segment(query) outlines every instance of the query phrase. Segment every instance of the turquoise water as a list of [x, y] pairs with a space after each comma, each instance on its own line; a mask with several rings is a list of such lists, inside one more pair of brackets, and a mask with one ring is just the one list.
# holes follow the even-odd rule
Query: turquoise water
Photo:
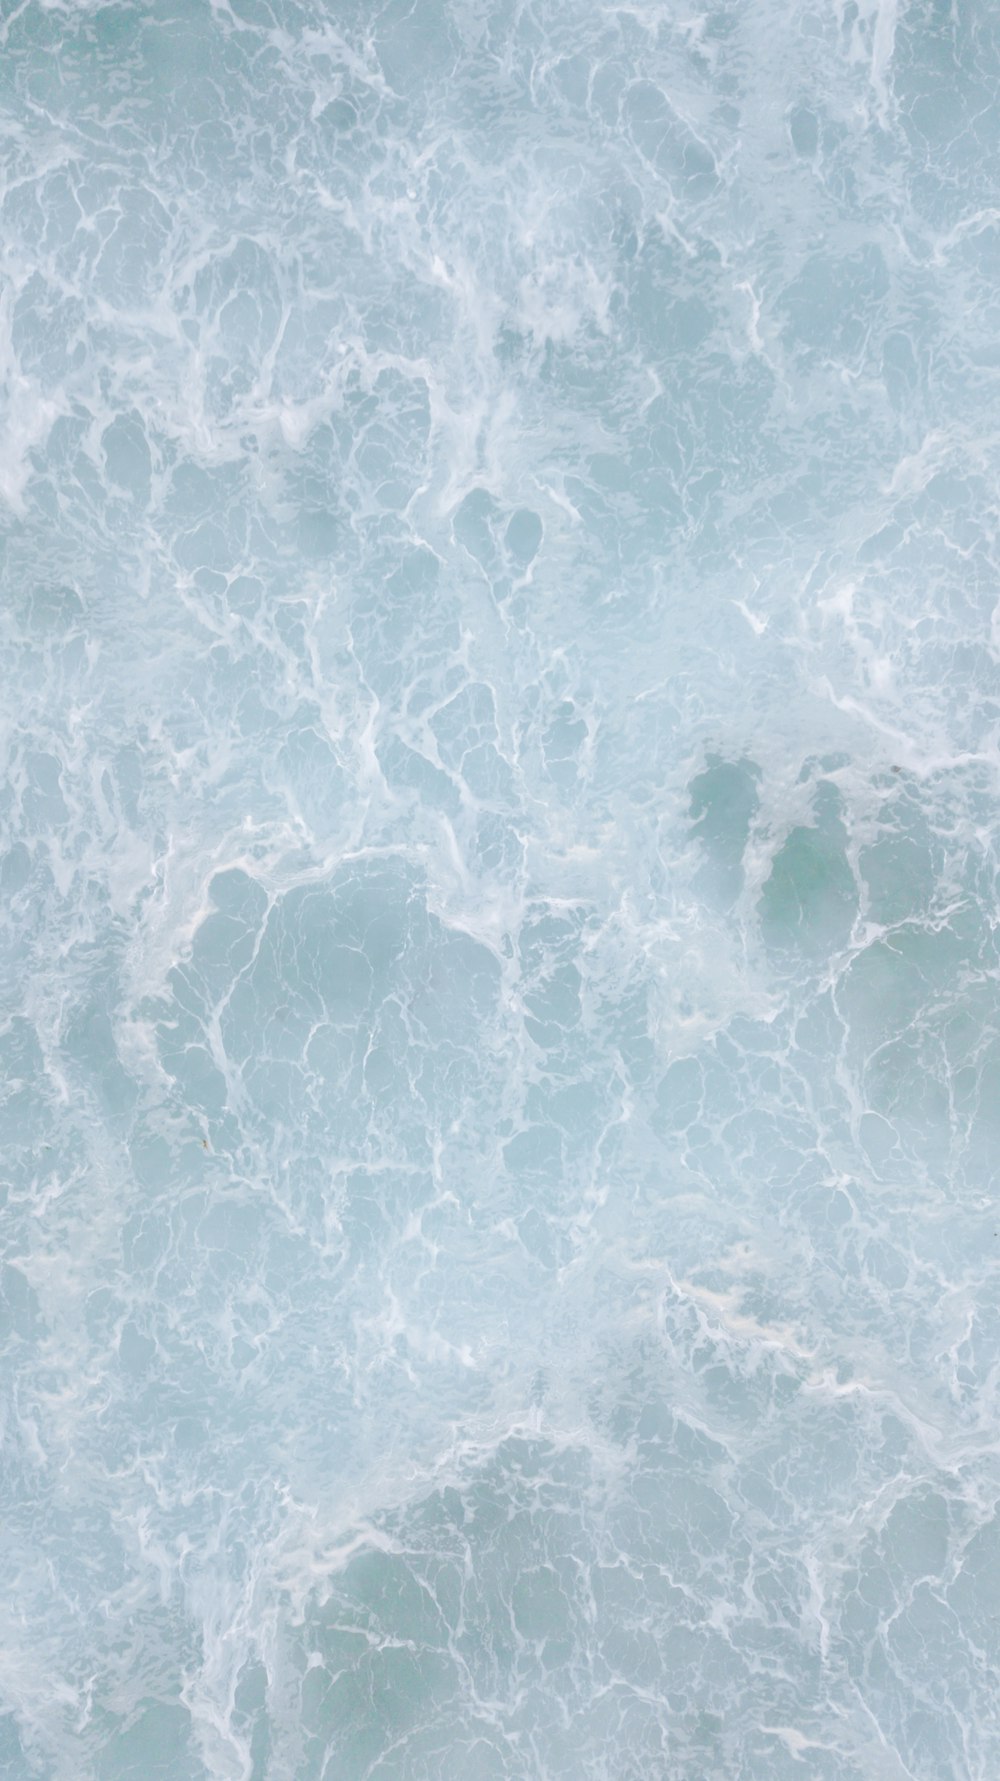
[[0, 19], [0, 555], [5, 769], [0, 786], [0, 1774], [26, 1781], [991, 1781], [1000, 1773], [1000, 973], [997, 812], [1000, 765], [1000, 12], [986, 0], [574, 0], [2, 0]]

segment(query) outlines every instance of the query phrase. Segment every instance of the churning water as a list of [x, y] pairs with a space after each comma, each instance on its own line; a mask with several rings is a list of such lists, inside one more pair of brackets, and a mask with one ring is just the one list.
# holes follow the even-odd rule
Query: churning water
[[0, 1773], [25, 1781], [990, 1781], [1000, 1774], [1000, 971], [997, 822], [1000, 763], [1000, 9], [977, 0], [2, 0], [0, 15], [0, 496], [2, 571]]

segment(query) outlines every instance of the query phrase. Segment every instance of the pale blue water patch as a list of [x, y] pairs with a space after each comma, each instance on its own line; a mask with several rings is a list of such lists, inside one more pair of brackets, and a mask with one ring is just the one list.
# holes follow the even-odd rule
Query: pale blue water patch
[[439, 0], [6, 0], [0, 21], [0, 488], [5, 770], [0, 788], [0, 1431], [0, 1773], [38, 1781], [996, 1781], [1000, 1604], [1000, 952], [997, 945], [1000, 16], [982, 0], [723, 0], [712, 6]]

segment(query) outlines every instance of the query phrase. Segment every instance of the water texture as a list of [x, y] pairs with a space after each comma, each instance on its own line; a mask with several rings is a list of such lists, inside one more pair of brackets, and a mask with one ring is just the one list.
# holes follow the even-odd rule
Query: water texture
[[987, 1781], [1000, 1775], [1000, 972], [997, 811], [1000, 770], [1000, 9], [977, 0], [153, 0], [2, 0], [0, 7], [0, 727], [0, 1774], [22, 1781]]

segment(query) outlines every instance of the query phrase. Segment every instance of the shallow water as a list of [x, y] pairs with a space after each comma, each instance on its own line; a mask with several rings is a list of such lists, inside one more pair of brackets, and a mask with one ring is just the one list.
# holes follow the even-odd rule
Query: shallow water
[[5, 771], [1, 787], [0, 1772], [17, 1781], [991, 1781], [1000, 1773], [1000, 1302], [998, 925], [1000, 14], [984, 0], [721, 0], [711, 8], [546, 0], [4, 0], [0, 36], [0, 488]]

